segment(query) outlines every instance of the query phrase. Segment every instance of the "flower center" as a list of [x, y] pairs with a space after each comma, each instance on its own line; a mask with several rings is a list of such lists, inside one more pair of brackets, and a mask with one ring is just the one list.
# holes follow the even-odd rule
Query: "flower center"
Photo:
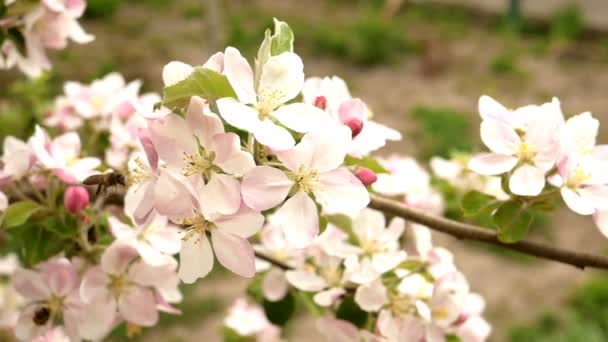
[[213, 167], [213, 162], [216, 156], [214, 151], [207, 153], [201, 148], [199, 148], [199, 154], [188, 155], [184, 151], [184, 156], [183, 158], [186, 163], [182, 170], [183, 174], [186, 176], [190, 176], [198, 174], [204, 174], [208, 171]]
[[130, 283], [125, 273], [124, 275], [119, 275], [115, 276], [111, 275], [110, 278], [110, 282], [109, 287], [110, 291], [114, 297], [114, 298], [118, 299], [123, 292], [124, 290]]
[[566, 183], [566, 187], [573, 189], [579, 188], [583, 183], [591, 178], [591, 174], [580, 167], [578, 167], [572, 175], [570, 175]]
[[309, 194], [313, 193], [317, 188], [319, 184], [318, 170], [310, 170], [301, 165], [297, 172], [293, 175], [293, 179], [296, 184], [299, 188], [301, 190]]
[[363, 251], [363, 255], [365, 256], [369, 256], [370, 257], [377, 253], [380, 253], [385, 251], [385, 249], [379, 242], [375, 240], [370, 240], [372, 241], [363, 241], [361, 247]]
[[281, 100], [282, 94], [279, 90], [275, 90], [270, 92], [264, 92], [259, 95], [259, 101], [256, 106], [258, 113], [260, 119], [263, 120], [272, 117], [272, 113], [274, 109], [278, 107], [281, 103], [280, 98]]
[[187, 239], [196, 238], [195, 243], [198, 243], [203, 235], [206, 231], [210, 231], [216, 228], [215, 224], [207, 219], [199, 212], [197, 212], [195, 217], [191, 219], [183, 219], [182, 224], [186, 226], [186, 232], [182, 239], [184, 241], [189, 240]]
[[141, 159], [142, 158], [137, 157], [134, 161], [135, 167], [129, 170], [127, 177], [127, 185], [129, 186], [138, 184], [152, 177], [150, 170]]
[[536, 155], [536, 151], [534, 151], [533, 147], [527, 142], [523, 140], [519, 147], [519, 150], [517, 155], [520, 160], [524, 162], [533, 162], [533, 160]]

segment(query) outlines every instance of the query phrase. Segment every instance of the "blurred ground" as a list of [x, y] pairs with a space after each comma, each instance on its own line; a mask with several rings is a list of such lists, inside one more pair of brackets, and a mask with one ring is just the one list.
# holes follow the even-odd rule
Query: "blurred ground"
[[[472, 129], [470, 135], [476, 138], [479, 119], [476, 113], [477, 98], [488, 93], [511, 107], [549, 100], [556, 95], [562, 102], [564, 112], [570, 115], [589, 110], [604, 123], [599, 141], [608, 144], [608, 99], [605, 95], [608, 88], [608, 69], [605, 39], [546, 42], [546, 38], [531, 35], [517, 38], [497, 32], [486, 19], [473, 16], [453, 21], [440, 22], [433, 16], [414, 15], [405, 8], [392, 20], [392, 34], [405, 37], [417, 47], [386, 64], [365, 67], [341, 57], [326, 56], [316, 42], [315, 33], [321, 30], [334, 31], [333, 24], [347, 23], [366, 15], [359, 6], [351, 6], [348, 1], [284, 1], [274, 0], [240, 1], [226, 1], [226, 12], [235, 19], [225, 20], [232, 31], [226, 34], [228, 38], [255, 46], [261, 39], [260, 28], [269, 23], [268, 18], [275, 16], [292, 23], [296, 37], [296, 50], [303, 57], [307, 76], [338, 75], [347, 80], [354, 95], [363, 98], [373, 110], [377, 119], [406, 133], [403, 142], [392, 144], [380, 152], [415, 154], [421, 149], [413, 135], [419, 127], [412, 113], [417, 106], [450, 108], [468, 114]], [[85, 46], [72, 46], [53, 59], [63, 78], [86, 81], [106, 70], [116, 69], [130, 78], [142, 78], [149, 90], [160, 90], [160, 69], [171, 59], [201, 65], [212, 52], [207, 49], [204, 11], [200, 10], [200, 1], [175, 0], [170, 5], [162, 1], [125, 2], [114, 16], [84, 23], [85, 28], [98, 36], [95, 42]], [[491, 341], [505, 341], [510, 327], [514, 324], [531, 321], [546, 310], [558, 310], [574, 288], [592, 274], [559, 264], [539, 261], [524, 261], [489, 251], [485, 248], [437, 235], [435, 244], [448, 246], [455, 254], [457, 263], [467, 276], [474, 289], [484, 295], [488, 304], [487, 315], [495, 330]], [[192, 318], [151, 331], [144, 336], [145, 341], [218, 341], [221, 310], [246, 287], [245, 281], [222, 274], [212, 279], [201, 281], [185, 305], [199, 305], [200, 320]], [[569, 248], [601, 253], [606, 251], [606, 242], [589, 219], [560, 209], [551, 221], [550, 234], [534, 236]], [[601, 0], [580, 1], [589, 22], [608, 26], [608, 3]], [[302, 317], [302, 323], [290, 326], [290, 341], [309, 341], [316, 337], [313, 321]], [[524, 1], [524, 8], [536, 13], [541, 9], [546, 17], [566, 1]], [[441, 0], [447, 3], [458, 3], [498, 10], [505, 0]], [[245, 50], [250, 46], [236, 46]]]

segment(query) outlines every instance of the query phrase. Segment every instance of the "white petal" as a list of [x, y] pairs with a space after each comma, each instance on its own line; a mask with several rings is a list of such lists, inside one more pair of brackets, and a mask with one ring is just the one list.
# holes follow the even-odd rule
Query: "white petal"
[[138, 256], [137, 251], [129, 244], [115, 240], [103, 253], [101, 259], [101, 266], [104, 272], [113, 275], [119, 275], [125, 272], [130, 262]]
[[296, 270], [292, 271], [287, 271], [285, 275], [289, 283], [295, 287], [303, 291], [314, 292], [320, 291], [324, 289], [327, 285], [326, 281], [321, 277], [314, 273], [302, 270]]
[[515, 194], [523, 196], [535, 196], [541, 193], [545, 185], [545, 171], [537, 167], [526, 164], [517, 168], [509, 180], [509, 189]]
[[302, 89], [304, 81], [303, 63], [299, 56], [291, 52], [284, 52], [282, 54], [269, 58], [263, 66], [258, 92], [261, 101], [267, 100], [266, 97], [272, 97], [271, 101], [277, 105], [275, 107], [292, 99], [298, 95]]
[[608, 185], [593, 185], [591, 186], [584, 187], [581, 189], [579, 189], [579, 193], [589, 201], [590, 201], [597, 210], [604, 211], [608, 211]]
[[118, 310], [124, 319], [135, 324], [146, 327], [153, 326], [157, 323], [159, 315], [156, 306], [156, 301], [153, 293], [150, 289], [138, 286], [130, 286], [126, 293], [121, 295], [118, 301]]
[[249, 153], [241, 149], [241, 144], [238, 135], [232, 133], [214, 134], [212, 142], [212, 149], [216, 154], [214, 164], [220, 167], [226, 173], [239, 177], [243, 176], [244, 174], [255, 166], [253, 156]]
[[367, 190], [357, 177], [345, 168], [341, 168], [328, 172], [319, 174], [319, 184], [318, 189], [314, 192], [317, 200], [323, 207], [327, 213], [343, 213], [352, 216], [368, 205], [369, 201], [369, 194]]
[[219, 213], [223, 215], [227, 215], [234, 214], [239, 208], [241, 203], [240, 184], [236, 178], [228, 175], [213, 173], [210, 180], [203, 188], [199, 198], [200, 203], [204, 213]]
[[492, 120], [484, 120], [481, 124], [481, 138], [485, 145], [493, 152], [499, 154], [512, 155], [516, 153], [521, 143], [521, 139], [512, 127], [498, 121]]
[[180, 265], [178, 273], [179, 276], [182, 281], [189, 284], [193, 283], [199, 278], [205, 277], [213, 268], [214, 259], [210, 243], [204, 234], [196, 234], [182, 241], [182, 248], [180, 254]]
[[229, 270], [243, 277], [250, 278], [255, 275], [255, 258], [253, 249], [250, 244], [246, 239], [218, 230], [212, 230], [212, 241], [215, 254], [222, 265]]
[[239, 102], [232, 98], [223, 98], [216, 101], [219, 112], [223, 119], [231, 125], [249, 132], [253, 132], [260, 123], [258, 116], [258, 112], [246, 105]]
[[345, 125], [328, 124], [306, 134], [301, 141], [311, 141], [313, 148], [313, 153], [310, 167], [321, 172], [329, 171], [337, 168], [342, 164], [352, 142], [352, 135], [350, 129]]
[[[224, 133], [224, 127], [220, 118], [215, 114], [209, 111], [207, 102], [198, 96], [193, 96], [190, 101], [185, 121], [187, 123], [188, 127], [194, 134], [203, 148], [209, 148], [212, 138], [217, 134]], [[171, 135], [171, 137], [176, 138], [176, 135]]]
[[510, 114], [509, 110], [495, 100], [488, 96], [484, 95], [479, 98], [478, 108], [481, 116], [483, 120], [489, 119], [500, 120], [502, 121], [507, 119]]
[[570, 209], [579, 214], [584, 215], [590, 215], [594, 213], [595, 209], [592, 202], [589, 201], [576, 192], [571, 189], [567, 188], [562, 188], [560, 191], [563, 199], [566, 204]]
[[281, 270], [276, 268], [272, 268], [264, 277], [262, 285], [263, 294], [266, 299], [272, 302], [278, 301], [285, 297], [287, 293], [288, 289], [288, 284], [285, 276], [285, 272]]
[[257, 166], [248, 172], [243, 178], [241, 185], [242, 197], [244, 202], [251, 208], [255, 210], [262, 211], [273, 208], [283, 202], [293, 184], [287, 177], [283, 171], [269, 166]]
[[355, 294], [355, 302], [360, 306], [362, 310], [369, 312], [374, 312], [380, 310], [384, 305], [388, 303], [387, 291], [380, 279], [379, 279], [368, 285], [363, 285], [358, 287]]
[[267, 146], [276, 151], [283, 151], [291, 149], [295, 145], [295, 141], [290, 133], [284, 128], [276, 124], [270, 120], [266, 119], [257, 126], [253, 133], [257, 141], [263, 145]]
[[254, 88], [254, 83], [253, 72], [247, 60], [242, 56], [238, 50], [232, 47], [228, 47], [225, 51], [224, 56], [224, 72], [236, 94], [240, 102], [247, 104], [252, 104], [256, 102], [256, 94]]
[[331, 288], [324, 291], [319, 292], [314, 295], [313, 299], [315, 303], [321, 306], [326, 307], [333, 305], [339, 298], [347, 292], [341, 288]]
[[483, 154], [479, 154], [471, 158], [467, 166], [473, 171], [480, 174], [485, 175], [496, 175], [504, 173], [509, 171], [517, 164], [518, 160], [517, 158], [511, 156], [492, 153], [487, 153]]
[[319, 226], [319, 219], [316, 206], [313, 200], [305, 193], [301, 191], [286, 201], [283, 205], [275, 214], [276, 224], [281, 227], [288, 242], [295, 248], [303, 248], [309, 245], [318, 234]]
[[593, 219], [598, 228], [603, 235], [608, 238], [608, 211], [599, 211], [594, 214]]
[[244, 238], [248, 238], [258, 232], [261, 228], [264, 222], [264, 216], [260, 213], [251, 209], [245, 205], [242, 204], [239, 210], [233, 214], [228, 216], [224, 216], [214, 221], [214, 224], [223, 232], [229, 233]]
[[281, 107], [274, 111], [273, 116], [280, 122], [287, 127], [299, 133], [306, 133], [318, 127], [331, 122], [331, 118], [328, 113], [313, 105], [302, 103], [293, 103]]
[[185, 79], [194, 71], [193, 67], [185, 63], [177, 61], [172, 61], [167, 64], [163, 67], [162, 76], [163, 82], [165, 86], [170, 86], [175, 84]]
[[109, 295], [108, 287], [110, 279], [103, 271], [99, 265], [88, 270], [83, 276], [79, 291], [81, 299], [86, 303], [90, 303], [97, 299], [102, 300], [106, 298], [109, 298], [108, 293]]

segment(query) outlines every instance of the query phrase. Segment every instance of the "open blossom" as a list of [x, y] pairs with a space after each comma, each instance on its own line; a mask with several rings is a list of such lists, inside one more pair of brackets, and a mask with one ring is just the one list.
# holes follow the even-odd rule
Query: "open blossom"
[[440, 157], [432, 157], [430, 161], [430, 165], [434, 175], [446, 181], [455, 188], [464, 192], [472, 190], [476, 190], [495, 197], [500, 200], [505, 200], [509, 199], [509, 195], [504, 192], [501, 185], [501, 181], [500, 177], [494, 176], [484, 176], [471, 171], [467, 166], [469, 158], [461, 157], [447, 159]]
[[364, 156], [384, 146], [387, 141], [396, 141], [401, 140], [401, 134], [395, 130], [371, 120], [371, 112], [362, 100], [352, 97], [344, 81], [340, 78], [336, 76], [322, 78], [314, 77], [306, 78], [302, 91], [304, 103], [312, 104], [328, 112], [333, 119], [349, 127], [353, 134], [353, 138], [351, 147], [348, 153], [353, 156], [358, 157]]
[[255, 337], [257, 342], [281, 342], [280, 329], [276, 326], [269, 322], [264, 313], [263, 309], [259, 306], [248, 302], [243, 298], [239, 298], [230, 306], [228, 314], [224, 320], [224, 325], [234, 331], [239, 335], [245, 337]]
[[237, 49], [228, 47], [224, 54], [224, 72], [236, 94], [238, 99], [224, 98], [217, 101], [217, 106], [223, 119], [233, 126], [252, 133], [258, 142], [277, 151], [283, 151], [292, 148], [295, 142], [290, 132], [281, 126], [276, 124], [275, 120], [296, 132], [305, 133], [329, 121], [329, 115], [313, 105], [302, 103], [285, 104], [297, 96], [302, 89], [304, 81], [303, 63], [299, 56], [292, 52], [285, 52], [271, 57], [262, 65], [259, 82], [254, 82], [254, 73], [246, 60]]
[[317, 208], [313, 196], [326, 213], [344, 213], [348, 215], [354, 215], [369, 203], [369, 195], [362, 183], [348, 170], [341, 166], [351, 139], [349, 129], [343, 126], [336, 126], [333, 128], [317, 130], [306, 134], [299, 143], [291, 150], [277, 153], [278, 160], [288, 169], [287, 174], [277, 169], [266, 166], [256, 167], [244, 176], [242, 186], [243, 199], [248, 206], [260, 211], [272, 208], [280, 204], [293, 186], [295, 186], [295, 194], [286, 201], [275, 213], [275, 223], [283, 229], [288, 240], [297, 247], [306, 247], [318, 234], [319, 222]]
[[[167, 301], [173, 301], [182, 299], [177, 289], [178, 279], [175, 273], [177, 265], [176, 261], [162, 266], [151, 266], [140, 260], [136, 260], [138, 253], [132, 246], [116, 241], [105, 250], [102, 256], [100, 265], [92, 267], [84, 274], [79, 290], [80, 296], [85, 303], [96, 303], [103, 306], [110, 317], [117, 313], [123, 319], [131, 323], [142, 326], [154, 326], [158, 320], [158, 311], [162, 302]], [[159, 295], [163, 300], [159, 300]]]
[[165, 216], [157, 214], [151, 214], [142, 225], [139, 225], [135, 228], [122, 222], [115, 217], [110, 217], [108, 220], [111, 231], [117, 240], [134, 247], [144, 262], [152, 266], [161, 266], [173, 262], [171, 255], [178, 253], [181, 247], [181, 237], [178, 228], [170, 224]]
[[10, 277], [16, 272], [19, 267], [19, 262], [17, 256], [14, 254], [8, 254], [8, 255], [0, 257], [0, 276], [4, 277], [0, 281], [0, 329], [13, 329], [17, 322], [19, 315], [19, 311], [22, 307], [24, 303], [24, 299], [16, 290], [13, 285]]
[[187, 177], [194, 176], [202, 176], [209, 180], [213, 174], [221, 174], [225, 173], [236, 176], [241, 176], [255, 166], [252, 155], [242, 150], [239, 137], [234, 133], [225, 133], [221, 119], [215, 114], [210, 111], [205, 101], [199, 97], [195, 96], [191, 98], [185, 120], [176, 114], [171, 114], [162, 119], [150, 121], [150, 137], [154, 143], [161, 159]]
[[31, 145], [12, 136], [8, 136], [4, 139], [3, 146], [3, 153], [1, 158], [2, 166], [2, 170], [5, 175], [10, 177], [14, 180], [20, 180], [31, 168], [35, 162], [34, 152], [33, 151]]
[[29, 303], [21, 313], [15, 329], [16, 336], [21, 340], [29, 340], [44, 334], [55, 326], [61, 318], [67, 334], [73, 338], [99, 339], [108, 333], [114, 318], [111, 311], [95, 302], [90, 305], [86, 305], [81, 301], [78, 291], [80, 280], [76, 270], [69, 260], [62, 258], [56, 258], [39, 265], [36, 270], [18, 270], [13, 277], [14, 286], [18, 293]]
[[29, 140], [36, 158], [39, 163], [43, 168], [51, 170], [62, 180], [67, 183], [71, 183], [80, 182], [95, 172], [95, 170], [101, 163], [99, 159], [92, 157], [88, 157], [80, 158], [81, 143], [78, 134], [74, 132], [66, 133], [52, 140], [48, 135], [40, 126], [36, 126], [34, 135]]
[[327, 341], [356, 342], [378, 342], [378, 337], [370, 332], [365, 330], [360, 330], [350, 322], [329, 317], [324, 317], [316, 320], [316, 327], [319, 333], [320, 333], [325, 337]]
[[[180, 255], [179, 277], [186, 283], [192, 283], [197, 279], [205, 276], [212, 270], [214, 262], [214, 254], [222, 265], [233, 272], [244, 277], [253, 277], [255, 273], [255, 262], [254, 251], [247, 239], [259, 231], [264, 221], [264, 217], [258, 212], [252, 210], [242, 202], [240, 196], [231, 196], [227, 197], [219, 203], [212, 203], [219, 196], [208, 189], [217, 188], [213, 184], [214, 178], [222, 176], [216, 174], [207, 185], [198, 187], [197, 197], [195, 201], [195, 206], [190, 213], [183, 218], [180, 223], [185, 227]], [[206, 236], [208, 232], [211, 237], [211, 244]]]
[[559, 153], [559, 133], [564, 121], [559, 102], [557, 99], [539, 106], [531, 105], [523, 107], [510, 111], [494, 100], [486, 96], [482, 96], [479, 101], [479, 110], [483, 120], [481, 126], [481, 137], [484, 143], [491, 151], [474, 157], [469, 161], [469, 169], [484, 175], [495, 175], [512, 172], [509, 179], [509, 188], [515, 194], [523, 196], [535, 196], [541, 193], [545, 186], [545, 175], [556, 163]]
[[608, 163], [590, 158], [579, 158], [573, 157], [562, 159], [558, 165], [559, 178], [554, 180], [554, 185], [559, 186], [561, 195], [564, 201], [569, 208], [575, 212], [582, 215], [589, 215], [593, 214], [597, 211], [604, 211], [608, 210]]

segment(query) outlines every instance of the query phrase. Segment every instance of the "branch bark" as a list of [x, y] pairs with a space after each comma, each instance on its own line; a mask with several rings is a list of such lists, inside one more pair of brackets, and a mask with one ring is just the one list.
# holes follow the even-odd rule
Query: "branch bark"
[[291, 270], [294, 268], [289, 265], [273, 258], [272, 257], [260, 252], [256, 251], [254, 251], [254, 253], [257, 258], [268, 262], [275, 266], [284, 270]]
[[459, 239], [463, 239], [477, 241], [494, 245], [507, 249], [513, 250], [536, 257], [571, 265], [578, 268], [583, 269], [586, 267], [608, 270], [608, 257], [586, 253], [571, 251], [536, 242], [528, 241], [522, 241], [510, 244], [504, 243], [499, 241], [495, 232], [486, 228], [479, 227], [471, 224], [463, 223], [436, 216], [426, 214], [422, 211], [410, 208], [397, 201], [370, 194], [371, 200], [369, 207], [424, 225], [433, 230], [448, 234]]

